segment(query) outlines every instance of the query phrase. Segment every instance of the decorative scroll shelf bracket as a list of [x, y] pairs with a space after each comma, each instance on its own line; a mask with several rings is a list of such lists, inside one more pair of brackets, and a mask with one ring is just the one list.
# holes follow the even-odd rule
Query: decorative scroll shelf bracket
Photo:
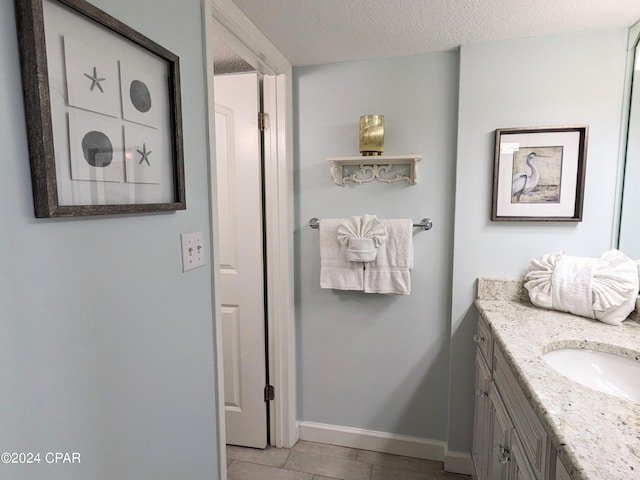
[[[326, 160], [330, 163], [330, 172], [332, 180], [339, 186], [343, 186], [348, 180], [359, 184], [367, 183], [376, 180], [388, 183], [406, 180], [411, 186], [417, 183], [417, 163], [422, 159], [422, 155], [381, 155], [379, 156], [362, 156], [330, 157]], [[407, 166], [409, 171], [403, 168], [403, 172], [393, 171], [393, 167], [397, 165]], [[345, 167], [349, 170], [354, 171], [349, 166], [359, 166], [359, 170], [353, 173], [345, 172]]]

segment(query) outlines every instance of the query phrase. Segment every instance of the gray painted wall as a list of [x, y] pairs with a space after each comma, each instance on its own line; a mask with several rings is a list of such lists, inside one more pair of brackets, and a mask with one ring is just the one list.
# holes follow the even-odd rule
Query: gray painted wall
[[181, 56], [185, 161], [188, 210], [179, 213], [41, 221], [34, 218], [14, 16], [13, 1], [0, 2], [0, 138], [3, 170], [0, 180], [0, 407], [0, 452], [80, 452], [81, 465], [0, 465], [2, 479], [173, 479], [177, 478], [208, 479], [217, 478], [216, 413], [214, 406], [214, 368], [210, 266], [182, 275], [179, 233], [204, 229], [207, 245], [209, 225], [201, 6], [200, 0], [159, 3], [153, 0], [92, 0], [94, 4]]
[[[451, 388], [449, 448], [459, 451], [469, 451], [471, 443], [474, 349], [472, 341], [477, 319], [472, 303], [475, 296], [476, 278], [480, 276], [515, 278], [525, 275], [529, 260], [549, 252], [566, 250], [571, 255], [597, 256], [610, 247], [614, 222], [618, 153], [626, 56], [626, 30], [620, 29], [585, 34], [462, 46], [461, 57], [453, 276], [451, 359]], [[581, 223], [490, 222], [495, 128], [566, 124], [590, 124], [583, 219]]]
[[[297, 211], [296, 256], [297, 269], [298, 407], [300, 420], [347, 426], [445, 440], [447, 433], [449, 310], [458, 71], [458, 53], [448, 52], [428, 55], [300, 68], [294, 69], [294, 101], [297, 149], [295, 157]], [[415, 261], [412, 295], [403, 297], [325, 290], [319, 288], [319, 232], [306, 226], [311, 217], [346, 217], [365, 213], [375, 214], [382, 218], [432, 218], [435, 227], [430, 231], [414, 231]], [[338, 187], [330, 179], [327, 157], [358, 154], [358, 128], [360, 114], [385, 114], [385, 153], [423, 154], [417, 185], [373, 183]]]
[[[477, 276], [517, 278], [525, 273], [529, 260], [550, 251], [566, 250], [575, 255], [598, 255], [611, 246], [625, 62], [626, 29], [572, 35], [469, 45], [456, 52], [293, 69], [295, 84], [297, 236], [296, 234], [299, 420], [349, 426], [449, 441], [451, 451], [470, 451], [473, 409], [474, 334], [477, 318], [472, 304]], [[584, 218], [579, 224], [490, 222], [493, 160], [493, 137], [495, 128], [579, 123], [590, 124]], [[342, 217], [370, 212], [384, 217], [434, 218], [434, 230], [415, 234], [414, 290], [410, 298], [388, 297], [319, 289], [318, 232], [307, 227], [309, 217]], [[339, 188], [329, 180], [326, 156], [357, 154], [358, 116], [371, 113], [384, 113], [386, 124], [385, 152], [423, 154], [417, 186], [375, 183]]]

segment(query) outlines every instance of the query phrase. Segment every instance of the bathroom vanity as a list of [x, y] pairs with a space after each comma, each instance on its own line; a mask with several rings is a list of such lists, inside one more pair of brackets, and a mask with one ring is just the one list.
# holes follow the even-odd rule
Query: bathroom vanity
[[473, 447], [472, 453], [475, 475], [478, 480], [587, 480], [640, 479], [640, 404], [584, 386], [558, 373], [542, 357], [547, 352], [563, 348], [578, 348], [602, 351], [640, 361], [640, 323], [633, 318], [627, 319], [620, 328], [573, 315], [537, 308], [530, 303], [522, 281], [479, 279], [476, 306], [480, 314], [476, 337], [476, 391]]

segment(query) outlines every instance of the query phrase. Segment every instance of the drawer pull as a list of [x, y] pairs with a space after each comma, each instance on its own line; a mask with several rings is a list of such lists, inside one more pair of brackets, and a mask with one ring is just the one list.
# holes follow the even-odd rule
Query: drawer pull
[[497, 446], [498, 454], [498, 459], [499, 463], [504, 464], [505, 464], [509, 463], [510, 459], [510, 452], [508, 448], [502, 445]]
[[482, 343], [486, 341], [486, 338], [476, 334], [476, 335], [473, 336], [473, 341], [478, 344]]
[[478, 389], [476, 393], [476, 396], [479, 398], [488, 396], [488, 392], [481, 389]]

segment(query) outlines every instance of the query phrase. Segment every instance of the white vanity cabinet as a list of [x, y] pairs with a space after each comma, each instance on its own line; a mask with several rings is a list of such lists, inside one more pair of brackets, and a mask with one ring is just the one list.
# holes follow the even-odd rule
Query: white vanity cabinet
[[477, 334], [474, 339], [478, 345], [476, 355], [476, 389], [474, 431], [472, 455], [475, 473], [474, 478], [478, 480], [570, 480], [570, 477], [556, 476], [556, 452], [542, 425], [517, 381], [499, 346], [493, 342], [489, 328], [481, 317]]

